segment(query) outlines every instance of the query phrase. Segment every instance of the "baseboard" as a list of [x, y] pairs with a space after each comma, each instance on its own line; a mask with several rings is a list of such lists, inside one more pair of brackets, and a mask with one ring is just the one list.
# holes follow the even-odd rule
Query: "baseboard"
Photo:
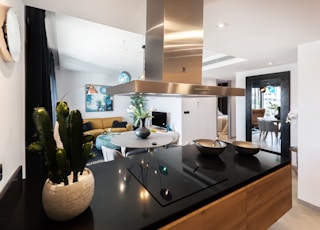
[[15, 208], [18, 198], [21, 196], [22, 192], [22, 166], [19, 166], [10, 179], [2, 191], [0, 195], [0, 229], [6, 229], [7, 223], [7, 221]]
[[298, 203], [314, 210], [318, 212], [320, 212], [320, 207], [314, 205], [302, 200], [298, 199], [297, 198]]

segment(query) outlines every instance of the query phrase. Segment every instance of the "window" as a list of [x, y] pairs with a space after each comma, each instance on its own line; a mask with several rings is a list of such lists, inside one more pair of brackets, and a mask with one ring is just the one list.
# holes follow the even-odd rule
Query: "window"
[[278, 107], [281, 107], [281, 87], [279, 86], [275, 86], [267, 85], [269, 86], [252, 88], [252, 109], [254, 109], [265, 108], [266, 110], [265, 116], [268, 117], [272, 117], [278, 113]]

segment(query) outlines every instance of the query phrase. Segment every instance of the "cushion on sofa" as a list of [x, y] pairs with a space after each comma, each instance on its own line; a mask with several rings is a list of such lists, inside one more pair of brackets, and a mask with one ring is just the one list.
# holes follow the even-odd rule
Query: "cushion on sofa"
[[112, 128], [126, 128], [127, 122], [126, 121], [120, 122], [117, 120], [115, 120], [112, 125]]
[[92, 126], [91, 122], [87, 122], [83, 123], [83, 132], [85, 132], [89, 130], [92, 130]]
[[102, 118], [91, 118], [87, 119], [83, 119], [83, 121], [84, 123], [89, 122], [91, 122], [92, 128], [93, 129], [102, 129], [104, 128], [102, 120]]

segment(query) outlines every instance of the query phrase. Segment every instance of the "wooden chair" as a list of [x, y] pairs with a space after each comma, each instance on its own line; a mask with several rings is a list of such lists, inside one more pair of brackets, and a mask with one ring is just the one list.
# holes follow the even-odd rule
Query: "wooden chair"
[[252, 115], [251, 124], [253, 128], [258, 127], [258, 117], [264, 117], [265, 113], [265, 109], [264, 108], [262, 109], [252, 109]]

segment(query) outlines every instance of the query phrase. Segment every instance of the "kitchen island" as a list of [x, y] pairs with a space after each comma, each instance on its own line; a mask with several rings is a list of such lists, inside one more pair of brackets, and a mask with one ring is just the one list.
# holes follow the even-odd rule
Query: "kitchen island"
[[219, 157], [208, 157], [200, 154], [194, 145], [187, 146], [170, 148], [160, 148], [153, 153], [148, 153], [90, 166], [95, 178], [95, 189], [94, 196], [89, 208], [83, 213], [71, 221], [63, 222], [54, 222], [47, 218], [42, 208], [41, 201], [41, 185], [31, 180], [22, 180], [21, 194], [16, 199], [16, 206], [11, 214], [3, 221], [8, 229], [151, 229], [161, 228], [166, 229], [184, 229], [188, 228], [207, 229], [223, 229], [266, 229], [291, 208], [291, 160], [263, 150], [251, 157], [238, 154], [229, 145]]

